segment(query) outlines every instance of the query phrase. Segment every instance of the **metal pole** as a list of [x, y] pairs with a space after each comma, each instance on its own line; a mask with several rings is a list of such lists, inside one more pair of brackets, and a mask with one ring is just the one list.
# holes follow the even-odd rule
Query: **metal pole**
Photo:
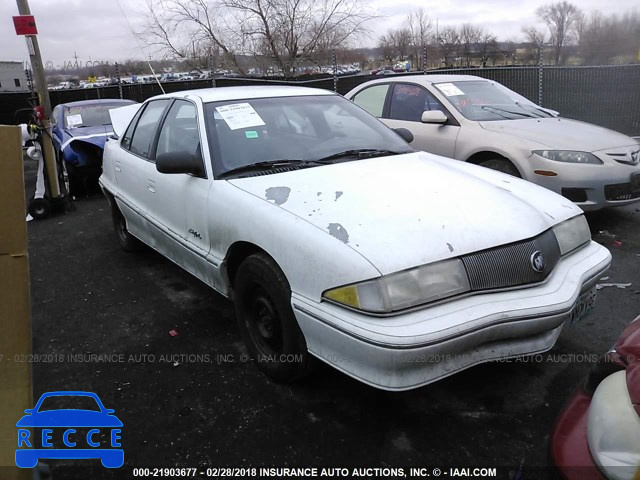
[[543, 91], [543, 51], [544, 45], [540, 44], [539, 47], [539, 63], [538, 94], [538, 105], [542, 107]]
[[[29, 53], [32, 70], [34, 75], [35, 85], [39, 98], [40, 105], [44, 107], [44, 118], [41, 123], [46, 133], [42, 137], [42, 143], [45, 163], [47, 170], [51, 197], [56, 198], [60, 196], [60, 189], [58, 181], [58, 174], [54, 151], [51, 139], [51, 127], [50, 123], [51, 113], [51, 104], [47, 87], [45, 73], [38, 42], [36, 35], [26, 35], [25, 37]], [[20, 15], [31, 15], [28, 0], [17, 0], [17, 4]]]
[[336, 54], [335, 49], [332, 49], [332, 54], [333, 70], [334, 88], [334, 92], [337, 92], [337, 84], [338, 80], [337, 75], [337, 65]]
[[426, 74], [427, 68], [427, 47], [426, 43], [423, 47], [423, 57], [422, 64], [423, 74]]
[[119, 71], [119, 66], [117, 62], [115, 62], [115, 70], [119, 91], [119, 98], [123, 100], [123, 92], [121, 79]]

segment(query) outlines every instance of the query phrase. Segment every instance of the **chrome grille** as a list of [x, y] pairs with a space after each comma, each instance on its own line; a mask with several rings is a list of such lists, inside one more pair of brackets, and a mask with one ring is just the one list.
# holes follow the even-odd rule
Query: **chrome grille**
[[607, 154], [611, 157], [618, 163], [635, 165], [640, 162], [640, 150], [635, 151], [631, 151], [624, 153], [612, 152]]
[[[472, 291], [512, 287], [543, 281], [553, 269], [560, 259], [560, 251], [553, 230], [549, 230], [535, 238], [471, 254], [461, 257], [469, 278], [470, 286]], [[543, 269], [540, 273], [532, 267], [532, 257], [537, 250], [544, 256], [545, 264]]]

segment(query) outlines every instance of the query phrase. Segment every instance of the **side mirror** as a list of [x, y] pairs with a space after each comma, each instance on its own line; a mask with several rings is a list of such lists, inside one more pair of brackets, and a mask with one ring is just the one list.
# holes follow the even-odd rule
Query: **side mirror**
[[442, 111], [438, 110], [433, 110], [429, 111], [424, 111], [421, 117], [421, 123], [427, 123], [442, 124], [446, 123], [448, 119], [446, 115]]
[[174, 174], [178, 173], [191, 174], [199, 176], [204, 176], [203, 163], [201, 157], [186, 151], [179, 151], [160, 154], [156, 158], [156, 168], [160, 173]]
[[414, 139], [414, 137], [411, 131], [405, 128], [396, 128], [394, 129], [393, 129], [396, 133], [408, 143], [411, 143]]

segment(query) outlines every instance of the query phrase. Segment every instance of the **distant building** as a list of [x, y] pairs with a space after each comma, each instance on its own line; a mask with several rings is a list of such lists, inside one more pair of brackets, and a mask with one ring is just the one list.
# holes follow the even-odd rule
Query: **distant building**
[[24, 64], [20, 62], [0, 61], [0, 92], [13, 92], [28, 91], [28, 84], [23, 65]]

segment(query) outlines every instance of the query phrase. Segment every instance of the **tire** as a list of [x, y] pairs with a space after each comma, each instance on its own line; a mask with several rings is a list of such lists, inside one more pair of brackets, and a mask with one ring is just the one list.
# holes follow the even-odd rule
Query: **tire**
[[505, 173], [513, 176], [518, 178], [522, 177], [517, 169], [509, 160], [501, 158], [497, 158], [483, 161], [478, 164], [481, 166]]
[[299, 327], [291, 306], [291, 292], [289, 284], [280, 268], [270, 257], [262, 253], [257, 253], [246, 258], [238, 269], [235, 279], [234, 297], [235, 311], [239, 329], [248, 351], [260, 370], [275, 381], [283, 383], [291, 383], [308, 376], [316, 360], [309, 354], [303, 334]]
[[29, 203], [28, 208], [28, 212], [34, 219], [38, 220], [47, 218], [51, 212], [51, 205], [47, 198], [33, 198]]
[[130, 234], [127, 229], [126, 220], [115, 203], [115, 200], [110, 199], [114, 229], [120, 245], [123, 250], [129, 252], [138, 252], [144, 248], [144, 244], [135, 237]]

